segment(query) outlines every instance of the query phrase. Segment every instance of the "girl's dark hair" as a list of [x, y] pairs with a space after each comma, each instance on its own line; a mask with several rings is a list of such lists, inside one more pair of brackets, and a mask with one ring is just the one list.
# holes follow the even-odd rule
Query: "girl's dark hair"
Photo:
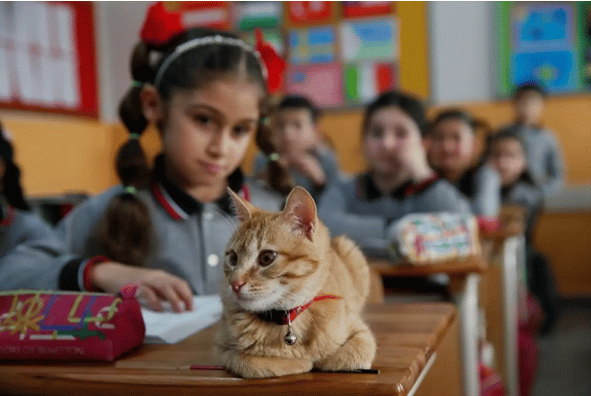
[[545, 98], [547, 95], [546, 91], [543, 86], [535, 82], [529, 82], [520, 85], [515, 88], [513, 96], [514, 100], [520, 99], [525, 93], [530, 92], [534, 92], [538, 94], [542, 97]]
[[[148, 128], [148, 121], [144, 116], [140, 96], [144, 84], [153, 84], [158, 71], [166, 60], [178, 46], [191, 40], [218, 35], [224, 37], [237, 38], [230, 33], [198, 28], [193, 28], [173, 37], [166, 43], [155, 45], [142, 42], [137, 43], [133, 50], [130, 64], [133, 83], [119, 105], [119, 115], [131, 137], [121, 146], [116, 158], [116, 171], [123, 185], [140, 189], [149, 183], [152, 172], [138, 138]], [[266, 125], [263, 121], [266, 116], [266, 83], [261, 65], [255, 54], [238, 45], [222, 43], [214, 43], [205, 45], [198, 45], [182, 53], [166, 66], [156, 87], [162, 101], [167, 104], [175, 91], [198, 89], [217, 79], [238, 76], [259, 84], [265, 97], [261, 102], [261, 114], [256, 135], [256, 140], [261, 150], [268, 155], [276, 152]], [[142, 265], [153, 246], [152, 227], [148, 210], [144, 203], [134, 194], [126, 192], [114, 198], [97, 226], [95, 236], [97, 242], [111, 259], [129, 264]], [[276, 168], [277, 177], [284, 176], [285, 171]], [[159, 59], [153, 62], [154, 57], [159, 55]]]
[[396, 107], [405, 112], [417, 125], [420, 131], [421, 135], [425, 135], [427, 131], [427, 125], [424, 107], [418, 98], [395, 90], [394, 90], [383, 93], [366, 107], [362, 126], [363, 136], [367, 131], [371, 118], [375, 112], [381, 109], [389, 107]]
[[484, 132], [486, 138], [490, 133], [491, 129], [489, 124], [485, 120], [473, 117], [467, 112], [457, 108], [450, 108], [440, 112], [431, 123], [429, 127], [428, 134], [433, 133], [435, 129], [441, 122], [452, 119], [459, 120], [464, 122], [471, 127], [473, 133], [480, 129]]
[[320, 109], [315, 106], [310, 100], [305, 97], [296, 95], [289, 95], [284, 97], [281, 101], [278, 106], [279, 110], [286, 109], [307, 109], [313, 122], [316, 123], [320, 117], [321, 113]]
[[2, 126], [0, 123], [0, 161], [3, 161], [5, 166], [5, 171], [0, 188], [0, 193], [5, 196], [8, 202], [12, 207], [24, 210], [31, 210], [24, 197], [22, 188], [20, 182], [21, 173], [19, 168], [13, 161], [14, 151], [12, 145], [5, 137], [4, 133], [2, 133]]

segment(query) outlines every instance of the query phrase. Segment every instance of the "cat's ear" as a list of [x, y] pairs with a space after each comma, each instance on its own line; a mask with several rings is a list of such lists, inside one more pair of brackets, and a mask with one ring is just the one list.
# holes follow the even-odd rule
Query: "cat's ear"
[[249, 220], [254, 212], [256, 211], [256, 208], [248, 202], [239, 196], [232, 190], [228, 186], [227, 190], [231, 198], [233, 205], [232, 205], [238, 219], [242, 222]]
[[290, 222], [295, 230], [304, 234], [308, 239], [312, 240], [312, 236], [318, 221], [316, 205], [313, 198], [311, 196], [304, 188], [298, 186], [291, 190], [284, 209], [282, 213], [286, 221]]

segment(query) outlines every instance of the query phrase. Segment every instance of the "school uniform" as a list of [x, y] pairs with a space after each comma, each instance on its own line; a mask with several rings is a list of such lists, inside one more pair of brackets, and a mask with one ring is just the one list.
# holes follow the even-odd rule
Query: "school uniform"
[[[218, 293], [223, 274], [224, 253], [230, 238], [237, 225], [231, 206], [230, 196], [226, 195], [217, 201], [209, 203], [201, 203], [195, 200], [165, 176], [163, 156], [159, 156], [156, 160], [153, 178], [148, 188], [140, 190], [135, 194], [147, 205], [152, 225], [155, 248], [149, 254], [144, 265], [145, 268], [161, 269], [186, 280], [196, 295], [205, 295]], [[68, 252], [79, 255], [87, 259], [103, 254], [92, 241], [92, 235], [96, 226], [112, 199], [124, 191], [123, 186], [116, 186], [90, 199], [79, 205], [57, 225], [57, 230], [64, 242]], [[229, 186], [235, 191], [254, 205], [264, 209], [276, 211], [280, 209], [282, 198], [265, 188], [258, 182], [246, 179], [239, 168], [228, 179]], [[85, 264], [88, 260], [81, 263], [72, 263], [65, 267], [60, 277], [60, 287], [69, 290], [82, 290], [87, 280]]]
[[532, 177], [536, 185], [541, 187], [544, 198], [552, 195], [559, 191], [564, 186], [564, 163], [560, 146], [554, 133], [548, 129], [533, 127], [528, 127], [516, 124], [504, 128], [503, 131], [508, 131], [514, 134], [522, 140], [527, 157], [527, 165], [529, 173]]
[[387, 257], [387, 231], [392, 222], [408, 214], [415, 213], [444, 212], [453, 212], [470, 213], [470, 206], [466, 199], [448, 182], [435, 176], [418, 184], [414, 184], [410, 181], [388, 194], [382, 194], [377, 187], [369, 173], [366, 173], [351, 177], [341, 176], [323, 195], [319, 205], [319, 216], [328, 227], [333, 235], [345, 234], [357, 243], [368, 256]]
[[[314, 152], [319, 163], [325, 174], [325, 179], [326, 181], [324, 186], [316, 186], [309, 177], [294, 169], [290, 169], [290, 174], [293, 178], [296, 185], [305, 188], [317, 202], [322, 193], [330, 183], [338, 178], [339, 170], [335, 153], [331, 150], [327, 148], [323, 148]], [[266, 171], [268, 164], [268, 159], [263, 153], [259, 153], [256, 158], [253, 167], [253, 175], [259, 175]]]
[[35, 289], [57, 289], [59, 275], [63, 266], [70, 261], [75, 259], [74, 256], [65, 254], [64, 245], [49, 225], [36, 215], [23, 210], [15, 209], [0, 199], [0, 290], [12, 290], [20, 288]]
[[469, 201], [473, 214], [494, 217], [498, 216], [501, 202], [501, 198], [500, 194], [501, 186], [500, 178], [497, 172], [488, 165], [484, 165], [470, 170], [463, 175], [458, 182], [452, 183]]
[[541, 190], [532, 183], [522, 178], [513, 184], [502, 188], [501, 193], [502, 201], [503, 205], [518, 205], [526, 209], [526, 222], [527, 226], [526, 231], [526, 237], [528, 241], [531, 241], [533, 234], [535, 222], [543, 207], [543, 196]]

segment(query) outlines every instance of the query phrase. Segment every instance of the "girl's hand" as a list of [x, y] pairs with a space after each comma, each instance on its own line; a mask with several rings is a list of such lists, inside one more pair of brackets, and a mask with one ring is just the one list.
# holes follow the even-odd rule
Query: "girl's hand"
[[288, 157], [289, 166], [290, 165], [305, 175], [312, 180], [313, 184], [317, 186], [323, 186], [326, 182], [326, 175], [316, 156], [314, 154], [307, 152], [296, 154]]
[[103, 262], [95, 265], [91, 270], [90, 274], [92, 285], [97, 288], [112, 293], [117, 293], [125, 284], [134, 283], [138, 285], [138, 290], [137, 294], [138, 298], [144, 299], [151, 308], [156, 311], [162, 311], [162, 302], [167, 301], [175, 312], [181, 312], [184, 310], [192, 311], [192, 300], [193, 296], [189, 285], [185, 280], [161, 270], [150, 269], [133, 267], [115, 262]]
[[408, 144], [401, 146], [400, 149], [399, 157], [402, 168], [409, 174], [414, 183], [419, 183], [433, 175], [433, 171], [428, 164], [426, 152], [419, 141], [415, 142], [411, 140]]

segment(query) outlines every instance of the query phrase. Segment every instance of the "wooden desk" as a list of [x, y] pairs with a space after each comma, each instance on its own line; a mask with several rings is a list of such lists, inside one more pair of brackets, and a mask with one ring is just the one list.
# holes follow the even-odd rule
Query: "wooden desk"
[[519, 396], [518, 357], [518, 319], [522, 313], [519, 309], [521, 299], [525, 297], [526, 282], [525, 277], [526, 270], [525, 255], [525, 238], [522, 233], [500, 231], [481, 235], [483, 251], [487, 252], [486, 260], [491, 263], [490, 270], [484, 276], [484, 281], [482, 287], [483, 298], [485, 301], [484, 308], [487, 320], [487, 334], [494, 346], [500, 371], [506, 385], [508, 396]]
[[177, 396], [192, 394], [207, 395], [286, 395], [309, 394], [332, 395], [412, 395], [435, 359], [437, 347], [456, 315], [453, 305], [445, 303], [420, 303], [414, 304], [389, 304], [371, 305], [367, 307], [365, 316], [377, 339], [378, 351], [373, 367], [381, 370], [379, 374], [309, 373], [270, 379], [248, 380], [237, 378], [224, 371], [216, 370], [204, 371], [180, 369], [193, 364], [215, 365], [220, 363], [213, 350], [213, 337], [216, 325], [201, 332], [176, 345], [145, 345], [134, 353], [112, 364], [64, 364], [60, 365], [16, 364], [5, 362], [0, 364], [0, 381], [3, 393], [35, 395], [126, 395], [154, 395], [173, 394]]
[[394, 264], [389, 260], [370, 261], [371, 268], [385, 277], [416, 276], [425, 276], [437, 274], [448, 274], [450, 278], [450, 290], [460, 312], [460, 317], [462, 345], [463, 387], [465, 396], [478, 396], [480, 392], [478, 368], [478, 288], [479, 274], [487, 270], [487, 262], [480, 257], [473, 256], [460, 259], [456, 259], [435, 264], [413, 265], [406, 263], [400, 263]]

